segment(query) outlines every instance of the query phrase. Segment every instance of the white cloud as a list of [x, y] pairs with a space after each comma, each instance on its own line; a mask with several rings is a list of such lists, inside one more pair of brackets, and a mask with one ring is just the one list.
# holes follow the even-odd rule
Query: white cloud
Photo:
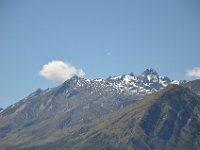
[[197, 67], [192, 69], [187, 70], [187, 71], [186, 75], [190, 77], [192, 77], [200, 79], [200, 68]]
[[71, 65], [71, 64], [58, 60], [54, 60], [44, 65], [43, 66], [39, 73], [39, 75], [47, 79], [48, 80], [53, 81], [60, 84], [69, 79], [75, 75], [80, 76], [78, 77], [82, 77], [86, 74], [85, 73], [82, 69], [78, 69]]

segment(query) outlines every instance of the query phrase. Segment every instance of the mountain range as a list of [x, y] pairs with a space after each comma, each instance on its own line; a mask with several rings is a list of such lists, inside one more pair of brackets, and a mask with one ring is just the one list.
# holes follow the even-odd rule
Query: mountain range
[[140, 75], [136, 76], [132, 73], [127, 75], [113, 76], [106, 79], [85, 79], [75, 76], [57, 87], [44, 90], [39, 89], [20, 101], [4, 109], [0, 113], [0, 149], [15, 150], [32, 150], [81, 149], [97, 149], [101, 150], [112, 149], [168, 149], [199, 149], [200, 145], [200, 100], [199, 96], [200, 92], [200, 83], [198, 79], [190, 82], [175, 80], [165, 77], [160, 76], [154, 69], [147, 69]]

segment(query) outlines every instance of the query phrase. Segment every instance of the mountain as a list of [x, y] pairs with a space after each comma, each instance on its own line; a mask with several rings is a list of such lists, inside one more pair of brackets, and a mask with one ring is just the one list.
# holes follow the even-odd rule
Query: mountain
[[[57, 87], [44, 90], [39, 89], [32, 93], [28, 96], [15, 104], [12, 105], [0, 112], [0, 146], [12, 145], [14, 143], [17, 145], [24, 144], [29, 145], [31, 141], [36, 143], [44, 138], [73, 125], [83, 124], [105, 116], [113, 112], [115, 112], [136, 102], [137, 100], [141, 100], [144, 96], [158, 91], [170, 84], [182, 84], [186, 81], [171, 80], [167, 77], [161, 77], [154, 69], [147, 69], [140, 75], [136, 76], [132, 73], [127, 75], [113, 76], [106, 79], [92, 79], [92, 80], [80, 78], [75, 76]], [[51, 139], [52, 141], [63, 136], [60, 135]]]
[[[62, 150], [66, 149], [71, 150], [80, 150], [84, 149], [91, 150], [97, 149], [98, 150], [125, 150], [123, 149], [132, 150], [134, 149], [139, 150], [161, 150], [159, 149], [168, 150], [200, 150], [200, 97], [195, 94], [188, 88], [175, 85], [168, 85], [165, 89], [147, 96], [142, 100], [139, 101], [109, 115], [105, 117], [86, 124], [78, 125], [71, 127], [67, 127], [62, 131], [65, 136], [56, 141], [43, 144], [36, 146], [27, 147], [23, 148], [17, 147], [13, 149], [22, 150]], [[56, 134], [52, 135], [56, 137]]]
[[190, 81], [183, 85], [186, 87], [187, 87], [192, 91], [198, 95], [200, 95], [200, 79], [195, 80], [191, 81]]

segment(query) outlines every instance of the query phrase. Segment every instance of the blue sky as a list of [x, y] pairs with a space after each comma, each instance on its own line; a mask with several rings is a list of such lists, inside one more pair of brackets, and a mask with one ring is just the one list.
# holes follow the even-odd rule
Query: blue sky
[[47, 80], [38, 75], [43, 65], [53, 60], [61, 60], [69, 63], [77, 68], [83, 69], [85, 73], [85, 78], [105, 78], [111, 75], [125, 74], [132, 72], [137, 75], [147, 68], [153, 68], [158, 71], [161, 75], [166, 75], [173, 79], [181, 79], [192, 80], [186, 76], [186, 70], [196, 67], [200, 67], [199, 57], [200, 53], [200, 0], [194, 0], [122, 0], [43, 0], [0, 0], [0, 67], [1, 71], [0, 78], [0, 107], [5, 107], [19, 100], [38, 88], [44, 89], [50, 87], [56, 86], [56, 84]]

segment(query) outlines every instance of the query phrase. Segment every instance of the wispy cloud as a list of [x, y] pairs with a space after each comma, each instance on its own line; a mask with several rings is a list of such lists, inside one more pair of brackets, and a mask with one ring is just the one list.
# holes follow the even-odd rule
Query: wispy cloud
[[53, 81], [60, 84], [69, 79], [75, 75], [80, 76], [78, 77], [83, 77], [85, 75], [85, 71], [84, 73], [83, 69], [78, 69], [71, 65], [71, 64], [58, 60], [54, 60], [44, 65], [43, 66], [41, 70], [39, 71], [39, 75], [43, 77], [48, 80]]
[[195, 67], [197, 68], [194, 68], [187, 70], [186, 75], [189, 77], [197, 78], [200, 79], [200, 68], [199, 67]]

